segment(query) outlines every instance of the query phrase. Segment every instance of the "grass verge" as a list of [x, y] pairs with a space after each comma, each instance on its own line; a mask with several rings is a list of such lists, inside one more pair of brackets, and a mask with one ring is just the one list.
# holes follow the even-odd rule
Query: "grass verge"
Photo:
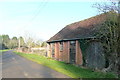
[[115, 74], [109, 73], [95, 72], [89, 69], [85, 69], [75, 66], [71, 64], [67, 64], [63, 62], [59, 61], [53, 60], [50, 58], [45, 57], [37, 55], [38, 54], [28, 54], [19, 52], [15, 52], [15, 53], [28, 59], [43, 65], [48, 67], [52, 69], [62, 73], [73, 78], [114, 78], [117, 76], [113, 75]]
[[11, 50], [9, 49], [3, 49], [5, 50], [0, 50], [0, 53], [5, 52]]

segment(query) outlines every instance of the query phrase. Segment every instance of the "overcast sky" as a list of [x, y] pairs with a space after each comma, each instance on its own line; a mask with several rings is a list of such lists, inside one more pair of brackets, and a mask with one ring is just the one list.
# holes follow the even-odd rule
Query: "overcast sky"
[[38, 39], [47, 40], [55, 34], [64, 27], [69, 24], [86, 19], [88, 18], [99, 14], [96, 8], [93, 8], [92, 5], [97, 2], [95, 1], [81, 1], [83, 0], [77, 1], [68, 1], [70, 0], [64, 1], [56, 1], [56, 2], [53, 0], [54, 1], [44, 0], [7, 0], [3, 0], [5, 1], [0, 1], [0, 34], [7, 34], [11, 37], [15, 36], [20, 37], [18, 36], [23, 36], [29, 33], [31, 35], [32, 35]]

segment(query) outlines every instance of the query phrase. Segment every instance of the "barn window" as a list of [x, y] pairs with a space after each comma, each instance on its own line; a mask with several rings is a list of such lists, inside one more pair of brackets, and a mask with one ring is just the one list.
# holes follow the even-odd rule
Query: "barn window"
[[63, 49], [63, 42], [60, 42], [60, 51], [64, 50]]
[[75, 44], [75, 41], [70, 41], [71, 44]]

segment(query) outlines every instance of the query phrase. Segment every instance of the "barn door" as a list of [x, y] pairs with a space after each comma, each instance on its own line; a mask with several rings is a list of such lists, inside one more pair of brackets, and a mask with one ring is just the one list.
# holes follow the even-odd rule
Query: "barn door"
[[70, 41], [70, 63], [74, 64], [76, 60], [76, 41]]

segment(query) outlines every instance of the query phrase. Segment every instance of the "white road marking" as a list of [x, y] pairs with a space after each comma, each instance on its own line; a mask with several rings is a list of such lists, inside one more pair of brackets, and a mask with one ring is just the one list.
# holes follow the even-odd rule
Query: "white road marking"
[[15, 58], [11, 58], [14, 60], [15, 60]]
[[12, 59], [16, 62], [14, 63], [19, 63], [17, 61], [14, 57]]
[[22, 73], [24, 73], [24, 77], [25, 75], [28, 79], [29, 75], [25, 72]]

